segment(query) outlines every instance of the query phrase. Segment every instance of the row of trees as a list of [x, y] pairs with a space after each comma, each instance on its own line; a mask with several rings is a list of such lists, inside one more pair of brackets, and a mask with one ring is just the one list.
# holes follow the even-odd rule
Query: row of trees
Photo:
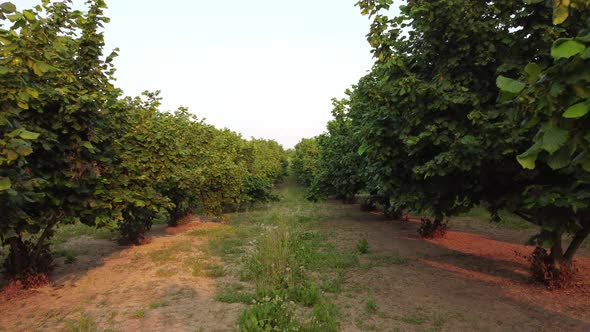
[[[404, 209], [432, 214], [435, 228], [443, 223], [445, 217], [467, 211], [476, 205], [486, 205], [496, 220], [500, 210], [507, 210], [540, 227], [540, 232], [530, 242], [550, 249], [547, 261], [551, 271], [560, 271], [563, 262], [570, 262], [590, 231], [590, 138], [588, 113], [590, 109], [590, 8], [589, 1], [515, 0], [476, 1], [472, 0], [407, 1], [398, 17], [388, 17], [392, 0], [364, 0], [357, 3], [363, 14], [371, 16], [372, 22], [368, 38], [375, 60], [372, 70], [355, 85], [344, 100], [334, 101], [334, 119], [328, 124], [327, 132], [311, 140], [317, 150], [312, 173], [305, 175], [312, 197], [336, 195], [348, 199], [360, 191], [371, 194], [372, 202], [382, 204], [388, 214], [399, 215]], [[563, 234], [571, 234], [573, 239], [566, 248], [562, 248]]]
[[4, 267], [9, 276], [26, 279], [28, 275], [48, 272], [52, 262], [49, 240], [58, 225], [81, 222], [87, 225], [120, 230], [122, 243], [140, 243], [156, 217], [165, 218], [174, 226], [180, 218], [195, 211], [206, 214], [216, 214], [245, 207], [254, 202], [274, 199], [270, 189], [286, 174], [287, 162], [285, 151], [277, 142], [265, 140], [245, 140], [232, 131], [218, 129], [199, 120], [182, 107], [174, 113], [160, 111], [159, 93], [148, 93], [136, 98], [122, 97], [122, 92], [112, 84], [115, 70], [111, 62], [117, 54], [103, 55], [104, 40], [101, 30], [108, 19], [102, 14], [106, 4], [101, 0], [88, 1], [88, 11], [71, 10], [71, 1], [52, 2], [46, 1], [32, 9], [19, 10], [11, 3], [0, 4], [0, 183], [0, 241], [10, 249]]

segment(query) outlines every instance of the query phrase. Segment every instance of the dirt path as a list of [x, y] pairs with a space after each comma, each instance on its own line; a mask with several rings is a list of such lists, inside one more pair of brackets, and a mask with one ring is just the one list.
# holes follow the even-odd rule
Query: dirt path
[[[82, 238], [69, 243], [74, 249], [83, 250], [88, 254], [80, 256], [74, 264], [61, 266], [54, 272], [53, 285], [39, 289], [24, 297], [8, 301], [0, 301], [0, 330], [13, 331], [56, 331], [72, 326], [82, 326], [106, 329], [125, 331], [226, 331], [235, 329], [236, 318], [243, 306], [239, 304], [224, 304], [214, 300], [215, 285], [213, 279], [193, 275], [195, 267], [202, 255], [198, 250], [201, 239], [180, 233], [174, 235], [166, 234], [163, 227], [154, 229], [152, 242], [143, 246], [122, 249], [111, 241]], [[218, 227], [218, 224], [199, 224], [199, 227]]]
[[[492, 239], [475, 234], [451, 231], [445, 239], [429, 241], [421, 240], [417, 235], [418, 224], [398, 221], [386, 221], [380, 216], [366, 217], [360, 219], [330, 220], [325, 224], [336, 232], [338, 241], [344, 247], [362, 237], [367, 238], [370, 246], [370, 253], [362, 259], [370, 263], [372, 256], [407, 257], [407, 262], [374, 267], [351, 275], [345, 288], [353, 290], [338, 299], [340, 307], [345, 309], [343, 330], [416, 331], [433, 330], [456, 331], [590, 331], [590, 277], [584, 273], [577, 288], [567, 291], [553, 292], [528, 284], [527, 262], [514, 253], [528, 254], [533, 250], [524, 246]], [[581, 271], [590, 271], [590, 259], [583, 257], [577, 261]], [[359, 310], [365, 308], [368, 297], [374, 300], [377, 309], [370, 312]]]

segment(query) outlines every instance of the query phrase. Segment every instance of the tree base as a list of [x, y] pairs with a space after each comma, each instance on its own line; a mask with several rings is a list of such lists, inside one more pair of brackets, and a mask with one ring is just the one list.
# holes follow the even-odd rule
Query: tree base
[[567, 288], [573, 285], [573, 280], [577, 270], [573, 263], [567, 262], [562, 263], [557, 266], [553, 261], [547, 250], [541, 247], [536, 247], [531, 256], [526, 257], [530, 264], [531, 278], [533, 282], [542, 284], [550, 290], [563, 289]]
[[360, 210], [364, 212], [372, 212], [377, 210], [377, 207], [374, 202], [373, 203], [370, 199], [366, 199], [362, 201], [360, 205]]
[[421, 225], [418, 231], [419, 235], [423, 238], [433, 239], [434, 238], [441, 238], [445, 236], [447, 232], [448, 228], [448, 222], [433, 221], [428, 218], [421, 218]]
[[39, 246], [30, 241], [24, 241], [19, 238], [13, 238], [6, 240], [10, 247], [9, 253], [4, 262], [5, 274], [9, 280], [17, 280], [22, 282], [24, 288], [29, 288], [30, 285], [34, 286], [37, 282], [36, 279], [38, 275], [46, 276], [52, 271], [53, 265], [53, 258], [50, 249], [49, 244], [46, 243]]

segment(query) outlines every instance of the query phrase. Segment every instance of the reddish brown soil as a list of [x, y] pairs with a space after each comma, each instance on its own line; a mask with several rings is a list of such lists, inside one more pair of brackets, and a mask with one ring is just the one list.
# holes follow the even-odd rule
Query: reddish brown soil
[[[503, 236], [512, 241], [516, 236], [523, 244], [531, 232], [485, 229], [486, 236], [458, 231], [449, 231], [445, 238], [430, 240], [421, 239], [416, 232], [420, 224], [415, 222], [387, 221], [376, 213], [344, 220], [332, 220], [326, 224], [338, 235], [334, 237], [342, 248], [353, 249], [356, 241], [361, 238], [368, 238], [370, 252], [362, 258], [362, 263], [370, 264], [372, 256], [385, 256], [404, 257], [410, 259], [407, 264], [372, 267], [350, 274], [344, 289], [353, 289], [336, 299], [340, 307], [345, 308], [343, 329], [347, 331], [366, 330], [388, 331], [392, 330], [413, 331], [438, 330], [459, 331], [590, 331], [590, 261], [587, 250], [582, 252], [576, 263], [579, 269], [575, 287], [567, 290], [550, 291], [539, 285], [531, 284], [528, 269], [528, 262], [521, 256], [530, 254], [534, 248], [504, 240]], [[371, 314], [363, 311], [369, 298], [376, 300], [378, 310]]]

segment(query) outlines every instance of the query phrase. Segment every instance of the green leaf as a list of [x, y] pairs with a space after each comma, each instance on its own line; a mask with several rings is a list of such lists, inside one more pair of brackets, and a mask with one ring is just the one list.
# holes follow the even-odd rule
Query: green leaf
[[28, 21], [31, 21], [29, 22], [35, 21], [36, 17], [34, 12], [30, 10], [25, 10], [24, 9], [23, 14]]
[[368, 149], [368, 145], [364, 144], [363, 144], [359, 147], [358, 151], [358, 155], [363, 155], [366, 151]]
[[18, 13], [12, 14], [14, 15], [9, 15], [7, 16], [8, 18], [11, 22], [15, 22], [19, 20], [24, 16], [22, 15], [24, 14], [16, 12]]
[[23, 146], [19, 146], [16, 151], [19, 155], [23, 156], [27, 156], [33, 153], [33, 149], [29, 146], [25, 146], [27, 145]]
[[561, 41], [557, 40], [554, 44], [551, 50], [551, 55], [554, 59], [569, 58], [582, 52], [586, 49], [586, 46], [583, 44], [573, 40], [567, 40], [564, 42], [558, 43]]
[[530, 63], [525, 67], [525, 71], [528, 75], [528, 80], [529, 84], [533, 84], [536, 83], [539, 79], [541, 72], [541, 68], [535, 63]]
[[520, 81], [509, 78], [502, 76], [498, 76], [496, 83], [497, 87], [502, 91], [508, 92], [510, 93], [517, 94], [521, 92], [525, 87], [525, 83], [524, 83]]
[[531, 169], [535, 169], [536, 165], [536, 161], [538, 157], [538, 155], [541, 150], [540, 146], [537, 142], [537, 144], [533, 145], [530, 149], [525, 152], [517, 157], [517, 161], [520, 163], [523, 168], [533, 170]]
[[556, 127], [544, 127], [544, 133], [542, 141], [542, 148], [551, 154], [557, 151], [562, 145], [566, 143], [569, 137], [569, 131]]
[[18, 153], [12, 150], [6, 150], [6, 158], [11, 161], [17, 160], [19, 157]]
[[39, 98], [39, 92], [36, 90], [32, 88], [28, 87], [26, 87], [25, 90], [26, 93], [30, 96], [37, 99]]
[[9, 72], [9, 68], [5, 66], [0, 66], [0, 75], [4, 75], [8, 73]]
[[90, 150], [94, 149], [94, 146], [90, 143], [92, 142], [87, 141], [83, 141], [82, 144], [82, 146]]
[[569, 107], [563, 114], [562, 116], [565, 118], [579, 118], [587, 114], [590, 110], [590, 104], [586, 102], [582, 102]]
[[33, 65], [33, 69], [36, 75], [41, 76], [45, 73], [52, 70], [56, 70], [54, 69], [56, 68], [42, 61], [38, 61]]
[[16, 10], [16, 6], [10, 2], [5, 2], [1, 4], [0, 5], [0, 10], [5, 13], [9, 14], [15, 12]]
[[569, 6], [560, 4], [558, 5], [554, 5], [553, 14], [553, 24], [558, 25], [566, 21], [569, 16]]
[[554, 170], [558, 170], [567, 167], [570, 163], [570, 154], [568, 153], [568, 149], [564, 148], [563, 148], [558, 151], [558, 152], [553, 154], [549, 156], [547, 160], [547, 164]]
[[23, 139], [32, 140], [36, 140], [40, 135], [40, 133], [37, 133], [25, 130], [22, 130], [19, 134], [19, 136]]
[[10, 178], [6, 177], [0, 177], [0, 191], [4, 191], [10, 189], [12, 186]]
[[479, 140], [475, 137], [471, 135], [466, 135], [468, 136], [464, 136], [460, 141], [462, 144], [467, 145], [476, 145], [480, 144]]

